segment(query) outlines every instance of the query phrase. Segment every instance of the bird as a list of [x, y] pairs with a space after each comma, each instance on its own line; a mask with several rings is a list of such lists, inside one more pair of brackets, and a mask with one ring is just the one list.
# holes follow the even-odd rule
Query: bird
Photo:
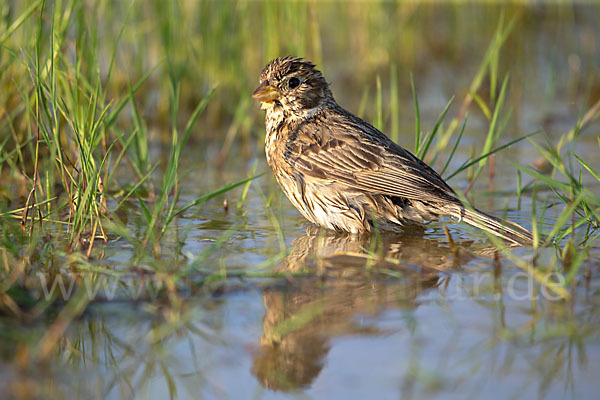
[[290, 201], [306, 219], [317, 225], [333, 230], [357, 234], [382, 230], [401, 230], [409, 224], [425, 224], [443, 217], [450, 217], [488, 232], [512, 245], [525, 246], [533, 244], [533, 236], [528, 230], [510, 221], [504, 221], [462, 202], [454, 191], [435, 170], [409, 151], [397, 144], [374, 126], [341, 107], [334, 98], [328, 82], [312, 62], [299, 57], [277, 57], [266, 65], [260, 74], [259, 85], [252, 95], [266, 112], [265, 123], [266, 127], [265, 146], [266, 159], [280, 187]]

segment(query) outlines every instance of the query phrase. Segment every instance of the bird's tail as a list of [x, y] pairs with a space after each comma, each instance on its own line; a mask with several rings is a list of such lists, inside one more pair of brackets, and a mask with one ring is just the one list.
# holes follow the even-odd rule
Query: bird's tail
[[507, 220], [503, 220], [473, 208], [469, 209], [462, 206], [456, 206], [450, 211], [450, 215], [468, 224], [488, 232], [511, 243], [518, 245], [531, 246], [533, 243], [533, 236], [531, 232], [517, 224]]

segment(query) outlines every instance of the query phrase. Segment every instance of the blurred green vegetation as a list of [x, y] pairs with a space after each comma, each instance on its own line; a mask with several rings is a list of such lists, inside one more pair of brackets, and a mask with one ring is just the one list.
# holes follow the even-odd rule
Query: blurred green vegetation
[[[38, 51], [41, 66], [47, 67], [52, 54], [61, 66], [68, 66], [89, 82], [100, 79], [107, 101], [126, 98], [129, 85], [149, 76], [134, 96], [144, 121], [169, 143], [171, 115], [169, 96], [173, 80], [180, 84], [180, 123], [184, 122], [202, 97], [216, 85], [220, 88], [203, 118], [203, 128], [196, 135], [215, 138], [214, 126], [232, 125], [246, 133], [261, 120], [260, 115], [249, 96], [265, 63], [273, 57], [292, 54], [303, 56], [319, 64], [334, 84], [334, 92], [350, 109], [357, 109], [363, 87], [375, 92], [375, 76], [380, 75], [386, 99], [390, 80], [399, 79], [401, 93], [407, 94], [409, 87], [408, 73], [413, 71], [418, 81], [438, 72], [447, 76], [460, 69], [471, 69], [465, 76], [474, 76], [479, 61], [493, 34], [501, 11], [516, 24], [509, 36], [496, 72], [501, 76], [515, 64], [521, 67], [512, 71], [514, 96], [525, 96], [518, 89], [527, 81], [547, 105], [557, 98], [570, 103], [588, 95], [590, 100], [598, 97], [598, 51], [598, 7], [571, 5], [536, 7], [524, 2], [505, 5], [477, 3], [465, 8], [460, 1], [441, 5], [385, 1], [350, 2], [342, 7], [340, 2], [296, 1], [117, 1], [38, 1], [9, 1], [0, 6], [4, 28], [0, 41], [3, 47], [1, 80], [3, 112], [13, 115], [22, 101], [18, 88], [31, 88], [31, 77], [24, 66], [32, 64]], [[466, 88], [468, 82], [456, 82], [447, 98]], [[124, 112], [119, 119], [122, 127], [131, 127], [130, 113]], [[481, 94], [484, 98], [496, 92], [489, 81]], [[562, 54], [546, 47], [569, 48], [573, 54]], [[374, 118], [375, 101], [365, 110]], [[390, 122], [395, 110], [387, 110], [385, 121]], [[536, 31], [542, 24], [544, 35], [536, 36]], [[410, 113], [399, 110], [401, 117], [410, 117]], [[390, 74], [390, 66], [395, 66], [394, 74]], [[447, 90], [449, 83], [440, 82]], [[406, 95], [402, 104], [408, 104]]]

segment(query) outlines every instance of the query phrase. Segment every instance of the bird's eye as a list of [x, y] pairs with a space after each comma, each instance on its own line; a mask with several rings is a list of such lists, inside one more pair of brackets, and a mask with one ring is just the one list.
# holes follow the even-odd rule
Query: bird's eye
[[291, 89], [298, 87], [300, 84], [300, 80], [298, 78], [294, 77], [293, 77], [289, 80], [288, 84]]

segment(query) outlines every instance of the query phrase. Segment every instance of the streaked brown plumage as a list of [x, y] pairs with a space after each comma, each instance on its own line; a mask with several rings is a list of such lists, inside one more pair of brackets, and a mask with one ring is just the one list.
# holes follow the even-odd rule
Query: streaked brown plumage
[[345, 110], [336, 103], [325, 79], [313, 64], [300, 58], [287, 57], [274, 59], [262, 71], [259, 85], [253, 95], [266, 111], [266, 157], [280, 186], [295, 207], [311, 222], [332, 229], [355, 233], [373, 230], [374, 226], [383, 229], [393, 229], [410, 222], [423, 223], [445, 215], [451, 216], [492, 233], [514, 244], [529, 244], [532, 240], [531, 232], [509, 221], [504, 221], [464, 205], [456, 198], [456, 194], [434, 170], [411, 153], [395, 143], [373, 126]]

